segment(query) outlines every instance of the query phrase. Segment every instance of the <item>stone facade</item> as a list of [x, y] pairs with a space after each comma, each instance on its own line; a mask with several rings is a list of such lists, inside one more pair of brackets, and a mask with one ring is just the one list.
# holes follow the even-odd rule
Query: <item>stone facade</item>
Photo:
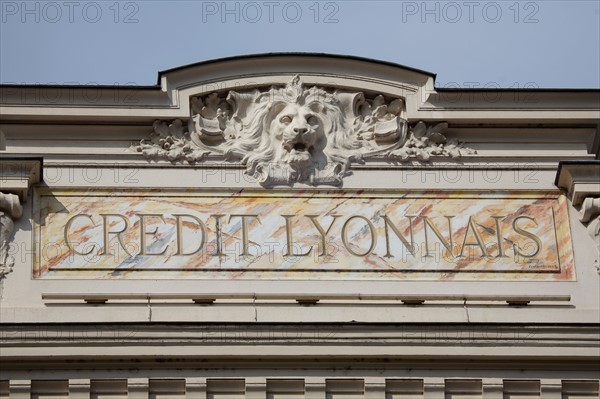
[[360, 58], [294, 54], [273, 54], [212, 61], [161, 72], [156, 87], [1, 86], [0, 300], [1, 344], [0, 397], [149, 398], [590, 398], [599, 397], [600, 321], [599, 227], [600, 223], [600, 90], [439, 90], [431, 73]]

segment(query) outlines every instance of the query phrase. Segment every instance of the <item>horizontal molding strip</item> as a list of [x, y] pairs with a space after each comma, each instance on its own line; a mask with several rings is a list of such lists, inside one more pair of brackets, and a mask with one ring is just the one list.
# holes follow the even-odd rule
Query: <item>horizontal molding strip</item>
[[83, 301], [89, 304], [102, 304], [115, 300], [145, 301], [156, 300], [169, 300], [192, 301], [199, 304], [211, 304], [216, 301], [227, 300], [234, 300], [295, 301], [301, 305], [314, 305], [321, 301], [329, 300], [354, 301], [388, 301], [401, 302], [406, 305], [421, 305], [427, 302], [435, 301], [468, 302], [505, 302], [511, 306], [524, 306], [532, 302], [571, 302], [571, 295], [455, 295], [415, 294], [408, 295], [386, 294], [340, 294], [318, 293], [310, 294], [300, 293], [296, 294], [292, 293], [204, 293], [200, 294], [192, 293], [42, 293], [42, 301]]

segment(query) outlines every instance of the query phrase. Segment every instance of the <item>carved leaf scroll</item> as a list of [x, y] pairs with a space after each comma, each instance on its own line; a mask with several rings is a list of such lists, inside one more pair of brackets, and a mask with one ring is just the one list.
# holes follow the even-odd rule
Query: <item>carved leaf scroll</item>
[[0, 281], [6, 277], [13, 269], [14, 263], [14, 259], [9, 254], [9, 244], [14, 231], [14, 221], [22, 216], [23, 209], [18, 196], [13, 194], [0, 193]]

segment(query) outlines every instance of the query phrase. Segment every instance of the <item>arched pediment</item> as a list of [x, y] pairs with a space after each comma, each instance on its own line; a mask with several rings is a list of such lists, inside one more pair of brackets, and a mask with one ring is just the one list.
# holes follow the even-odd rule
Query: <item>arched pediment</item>
[[303, 83], [308, 86], [316, 86], [362, 92], [372, 95], [380, 94], [393, 97], [402, 97], [406, 99], [408, 117], [412, 116], [434, 90], [434, 74], [396, 64], [357, 57], [319, 54], [283, 53], [281, 54], [263, 54], [219, 59], [180, 67], [160, 72], [158, 82], [169, 95], [174, 105], [183, 108], [193, 96], [205, 95], [214, 92], [233, 90], [244, 90], [267, 87], [273, 85], [285, 85], [296, 75], [301, 76]]

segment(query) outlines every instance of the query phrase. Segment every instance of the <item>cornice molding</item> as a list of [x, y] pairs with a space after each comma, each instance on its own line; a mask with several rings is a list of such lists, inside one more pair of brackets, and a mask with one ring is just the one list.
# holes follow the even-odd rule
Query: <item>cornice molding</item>
[[[429, 324], [390, 324], [368, 325], [359, 323], [285, 324], [270, 323], [224, 324], [178, 323], [175, 329], [173, 324], [157, 323], [85, 323], [77, 324], [4, 324], [0, 330], [0, 342], [6, 353], [4, 357], [6, 361], [14, 360], [17, 353], [26, 349], [28, 356], [19, 355], [19, 361], [26, 361], [29, 356], [48, 356], [50, 351], [65, 345], [77, 348], [79, 353], [70, 359], [90, 357], [97, 348], [119, 348], [103, 352], [102, 358], [108, 359], [120, 356], [139, 356], [141, 348], [155, 347], [148, 352], [165, 357], [166, 350], [188, 348], [186, 355], [178, 355], [181, 360], [205, 357], [215, 358], [216, 350], [220, 358], [251, 357], [253, 353], [262, 353], [265, 358], [274, 359], [281, 358], [280, 348], [284, 346], [297, 356], [309, 346], [322, 349], [312, 351], [312, 356], [322, 350], [321, 356], [335, 357], [341, 347], [346, 348], [345, 356], [360, 356], [366, 358], [376, 358], [385, 352], [385, 357], [410, 356], [417, 357], [430, 357], [429, 353], [445, 354], [447, 359], [458, 354], [452, 349], [467, 342], [489, 356], [535, 355], [542, 348], [554, 349], [554, 359], [572, 356], [578, 348], [580, 359], [596, 360], [598, 356], [591, 348], [597, 348], [599, 326], [595, 324], [579, 325], [493, 324], [437, 324], [433, 330]], [[239, 350], [244, 345], [249, 351]]]
[[13, 123], [78, 121], [85, 122], [120, 121], [130, 123], [160, 119], [171, 120], [189, 117], [190, 98], [224, 89], [240, 91], [266, 85], [283, 83], [295, 74], [301, 74], [306, 83], [362, 91], [374, 91], [387, 95], [405, 95], [407, 100], [407, 118], [412, 121], [476, 123], [503, 123], [511, 119], [516, 123], [536, 124], [547, 123], [556, 125], [563, 124], [596, 125], [600, 108], [600, 90], [590, 89], [451, 89], [435, 86], [435, 75], [430, 73], [396, 64], [357, 57], [321, 54], [293, 53], [271, 53], [217, 59], [171, 69], [160, 73], [157, 86], [57, 85], [0, 85], [0, 119]]

